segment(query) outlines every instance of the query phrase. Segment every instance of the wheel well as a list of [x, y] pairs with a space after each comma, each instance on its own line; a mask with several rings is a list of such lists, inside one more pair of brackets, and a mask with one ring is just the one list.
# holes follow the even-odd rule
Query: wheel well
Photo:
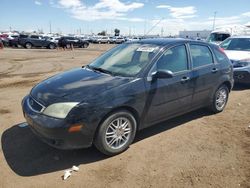
[[223, 84], [226, 85], [229, 91], [230, 92], [232, 88], [232, 86], [230, 82], [228, 81], [224, 81], [226, 82], [223, 82], [222, 86]]
[[28, 42], [25, 43], [25, 45], [28, 44], [34, 45], [32, 43], [28, 41]]

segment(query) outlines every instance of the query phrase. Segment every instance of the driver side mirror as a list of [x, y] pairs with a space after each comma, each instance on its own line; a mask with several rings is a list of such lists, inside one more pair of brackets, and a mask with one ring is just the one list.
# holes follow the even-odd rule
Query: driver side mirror
[[173, 76], [173, 72], [169, 70], [158, 70], [155, 72], [153, 72], [151, 76], [152, 76], [152, 80], [162, 79], [166, 79], [174, 77]]

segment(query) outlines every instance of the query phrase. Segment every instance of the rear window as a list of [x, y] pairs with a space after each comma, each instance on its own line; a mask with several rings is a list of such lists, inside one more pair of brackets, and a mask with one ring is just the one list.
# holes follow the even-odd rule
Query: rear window
[[191, 44], [190, 46], [191, 56], [193, 64], [193, 68], [195, 68], [211, 64], [213, 64], [213, 59], [212, 54], [211, 52], [207, 46], [201, 45]]

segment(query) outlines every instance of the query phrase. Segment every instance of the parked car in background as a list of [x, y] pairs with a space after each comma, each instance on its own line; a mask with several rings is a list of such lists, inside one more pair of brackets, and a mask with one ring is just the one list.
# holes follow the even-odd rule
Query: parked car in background
[[60, 40], [65, 40], [65, 42], [66, 48], [70, 48], [72, 44], [74, 47], [83, 48], [87, 48], [89, 46], [89, 42], [85, 40], [80, 39], [80, 38], [68, 36], [64, 36], [59, 39]]
[[19, 41], [19, 39], [26, 38], [28, 38], [29, 35], [24, 34], [20, 34], [19, 36], [14, 38], [10, 40], [9, 41], [9, 46], [12, 47], [19, 47], [20, 46]]
[[109, 43], [111, 43], [112, 44], [116, 42], [116, 37], [115, 36], [111, 36], [110, 38], [109, 36]]
[[234, 78], [236, 83], [243, 83], [250, 84], [250, 36], [234, 36], [236, 37], [231, 37], [226, 39], [225, 41], [220, 44], [220, 47], [224, 49], [224, 51], [233, 64], [234, 70]]
[[218, 46], [202, 42], [180, 39], [148, 39], [119, 45], [105, 53], [85, 67], [77, 68], [54, 76], [36, 85], [22, 101], [24, 116], [34, 133], [45, 142], [54, 147], [64, 149], [68, 149], [89, 147], [93, 144], [102, 152], [107, 155], [116, 155], [126, 150], [133, 141], [137, 131], [160, 122], [202, 107], [208, 107], [215, 113], [222, 112], [227, 104], [229, 93], [233, 85], [233, 70], [231, 62]]
[[118, 44], [124, 43], [125, 42], [125, 38], [123, 37], [116, 37], [115, 43]]
[[9, 45], [9, 39], [6, 37], [0, 37], [2, 45], [5, 47], [8, 47]]
[[222, 26], [217, 28], [211, 32], [209, 36], [208, 36], [206, 40], [211, 43], [218, 44], [218, 45], [223, 41], [229, 37], [236, 36], [249, 35], [250, 33], [250, 28], [247, 27], [243, 25], [229, 25], [225, 26]]
[[55, 49], [57, 45], [55, 42], [53, 42], [47, 38], [41, 37], [43, 36], [35, 35], [23, 35], [23, 36], [18, 38], [18, 44], [24, 47], [25, 48], [29, 49], [33, 47], [45, 47], [51, 49]]
[[1, 36], [0, 38], [0, 49], [3, 49], [4, 47]]
[[61, 37], [45, 37], [45, 39], [49, 40], [55, 43], [56, 44], [58, 44], [58, 42], [60, 38]]
[[108, 36], [99, 36], [96, 41], [96, 42], [100, 44], [103, 43], [110, 43], [110, 40]]

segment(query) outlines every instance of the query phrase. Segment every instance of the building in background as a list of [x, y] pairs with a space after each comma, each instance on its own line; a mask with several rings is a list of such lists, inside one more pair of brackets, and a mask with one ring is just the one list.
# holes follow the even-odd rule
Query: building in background
[[183, 30], [185, 31], [179, 31], [179, 37], [182, 38], [198, 39], [206, 39], [209, 35], [211, 32], [211, 30], [199, 30], [201, 31], [197, 30], [191, 31]]

